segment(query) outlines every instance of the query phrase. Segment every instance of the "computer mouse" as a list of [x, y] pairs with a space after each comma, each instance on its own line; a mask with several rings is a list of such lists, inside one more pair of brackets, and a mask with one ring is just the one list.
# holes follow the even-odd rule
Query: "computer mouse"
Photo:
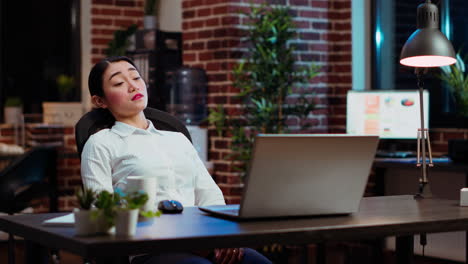
[[175, 214], [180, 213], [183, 211], [183, 207], [181, 203], [175, 200], [163, 200], [158, 203], [158, 209], [162, 211], [162, 213], [167, 214]]

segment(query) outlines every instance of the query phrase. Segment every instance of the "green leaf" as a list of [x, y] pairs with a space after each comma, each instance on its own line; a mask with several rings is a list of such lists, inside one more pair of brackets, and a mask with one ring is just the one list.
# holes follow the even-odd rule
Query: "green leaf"
[[93, 204], [96, 199], [96, 192], [92, 189], [87, 188], [81, 189], [83, 188], [78, 188], [75, 193], [76, 193], [76, 197], [79, 204], [80, 208], [86, 210], [90, 210]]
[[100, 209], [100, 212], [102, 212], [106, 220], [108, 225], [111, 226], [113, 225], [115, 221], [116, 209], [118, 206], [120, 202], [120, 196], [116, 193], [110, 193], [104, 190], [99, 193], [98, 194], [95, 203], [96, 208]]
[[214, 125], [217, 131], [218, 136], [222, 137], [222, 132], [224, 128], [226, 121], [226, 117], [225, 112], [223, 106], [219, 104], [216, 109], [211, 108], [209, 109], [208, 122], [212, 125]]
[[109, 56], [121, 56], [125, 55], [126, 51], [126, 50], [130, 44], [128, 40], [129, 37], [135, 33], [138, 27], [136, 24], [131, 24], [127, 29], [123, 30], [118, 30], [114, 31], [114, 38], [108, 43], [108, 47], [106, 50], [106, 55]]
[[139, 214], [144, 217], [149, 218], [160, 217], [162, 214], [162, 212], [158, 210], [159, 211], [140, 211]]
[[439, 79], [446, 83], [450, 89], [455, 99], [459, 113], [465, 116], [468, 116], [468, 77], [466, 72], [465, 74], [465, 63], [462, 58], [459, 51], [457, 54], [457, 61], [455, 65], [441, 67], [441, 73], [436, 75]]
[[123, 204], [122, 202], [122, 207], [125, 209], [130, 209], [130, 210], [134, 209], [138, 209], [144, 206], [148, 200], [148, 194], [145, 194], [147, 193], [140, 191], [136, 191], [138, 192], [131, 192], [122, 197], [124, 202]]
[[[313, 103], [313, 93], [302, 94], [295, 104], [287, 104], [288, 96], [292, 94], [294, 87], [308, 86], [311, 79], [316, 77], [320, 72], [320, 68], [311, 62], [307, 67], [296, 67], [293, 47], [289, 44], [294, 42], [295, 34], [295, 25], [291, 16], [289, 8], [263, 4], [257, 7], [252, 4], [250, 13], [245, 14], [249, 21], [247, 39], [250, 43], [243, 59], [233, 70], [233, 85], [241, 91], [236, 97], [241, 99], [241, 108], [244, 113], [242, 117], [228, 118], [224, 117], [223, 127], [232, 133], [230, 148], [232, 152], [224, 156], [234, 162], [233, 167], [245, 173], [245, 164], [239, 166], [250, 159], [254, 138], [257, 133], [281, 133], [289, 130], [286, 124], [288, 117], [296, 117], [300, 119], [306, 119], [310, 112], [316, 107]], [[214, 124], [221, 119], [220, 111], [213, 109], [210, 113], [209, 119]], [[301, 121], [304, 127], [309, 127], [310, 124]]]

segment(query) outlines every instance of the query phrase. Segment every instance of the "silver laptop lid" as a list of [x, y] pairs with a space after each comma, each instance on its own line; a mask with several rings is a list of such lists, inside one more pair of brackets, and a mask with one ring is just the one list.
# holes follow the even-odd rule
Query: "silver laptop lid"
[[343, 214], [356, 212], [364, 192], [377, 146], [379, 136], [361, 136], [341, 134], [261, 134], [256, 137], [239, 213], [240, 217], [267, 217], [336, 214]]

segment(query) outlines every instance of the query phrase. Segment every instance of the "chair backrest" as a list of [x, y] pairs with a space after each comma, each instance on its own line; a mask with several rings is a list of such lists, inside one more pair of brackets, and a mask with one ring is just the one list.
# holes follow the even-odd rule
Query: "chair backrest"
[[[94, 109], [87, 113], [79, 120], [75, 126], [75, 137], [78, 153], [81, 155], [84, 146], [89, 137], [100, 130], [106, 128], [110, 128], [113, 124], [113, 117], [109, 114], [107, 110], [99, 109]], [[184, 134], [191, 142], [192, 140], [190, 134], [185, 125], [177, 118], [165, 112], [153, 108], [147, 107], [144, 111], [146, 118], [153, 122], [154, 127], [160, 130], [180, 132]]]
[[48, 195], [50, 199], [50, 211], [57, 211], [57, 194], [56, 167], [57, 151], [55, 146], [38, 146], [21, 155], [10, 163], [7, 167], [0, 171], [0, 211], [6, 212], [12, 214], [20, 211], [29, 206], [31, 201], [36, 198]]

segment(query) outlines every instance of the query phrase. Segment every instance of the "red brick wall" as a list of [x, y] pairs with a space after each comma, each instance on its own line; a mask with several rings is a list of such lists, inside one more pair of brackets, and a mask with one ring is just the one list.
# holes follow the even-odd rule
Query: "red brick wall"
[[468, 139], [468, 129], [452, 128], [434, 128], [430, 129], [429, 128], [430, 134], [431, 146], [434, 157], [435, 156], [443, 155], [448, 153], [448, 140], [455, 139]]
[[[53, 127], [41, 125], [39, 127], [33, 125], [27, 128], [26, 141], [30, 143], [37, 142], [37, 138], [41, 138], [42, 142], [63, 142], [63, 147], [59, 148], [59, 153], [57, 161], [57, 175], [59, 198], [59, 210], [64, 211], [70, 211], [76, 206], [75, 201], [74, 192], [77, 187], [81, 186], [80, 169], [80, 161], [76, 150], [74, 136], [74, 129], [71, 127]], [[452, 128], [442, 129], [431, 129], [431, 137], [434, 156], [445, 154], [447, 153], [447, 141], [450, 139], [468, 139], [468, 129], [460, 129]], [[0, 124], [0, 143], [14, 144], [15, 140], [15, 130], [12, 125]], [[43, 199], [39, 201], [36, 201], [34, 206], [35, 212], [48, 212], [48, 199]], [[371, 178], [366, 195], [372, 195], [374, 178]], [[236, 201], [234, 195], [226, 195], [227, 201]], [[228, 183], [219, 183], [223, 188], [224, 193], [229, 187]], [[0, 169], [7, 164], [2, 161], [0, 161]], [[235, 176], [225, 176], [234, 181]], [[223, 175], [218, 170], [214, 175]], [[219, 140], [215, 138], [214, 141]]]
[[115, 30], [121, 30], [126, 28], [132, 24], [142, 25], [144, 0], [92, 0], [91, 17], [91, 44], [92, 48], [91, 53], [92, 63], [95, 63], [104, 57], [108, 42], [113, 39], [113, 34]]
[[[324, 1], [312, 0], [277, 0], [268, 2], [286, 4], [290, 7], [297, 25], [298, 39], [292, 43], [296, 45], [296, 56], [298, 64], [307, 65], [314, 63], [322, 66], [322, 73], [314, 79], [306, 90], [314, 93], [316, 102], [321, 109], [316, 110], [308, 117], [314, 125], [310, 132], [329, 132], [344, 131], [345, 121], [345, 99], [346, 91], [351, 88], [351, 0]], [[229, 114], [235, 114], [239, 108], [238, 102], [234, 97], [239, 91], [232, 86], [232, 70], [237, 61], [242, 57], [242, 53], [245, 49], [241, 40], [246, 28], [246, 17], [239, 14], [238, 10], [248, 11], [250, 1], [237, 0], [219, 1], [183, 0], [183, 22], [184, 64], [205, 69], [209, 77], [208, 106], [212, 108], [219, 104], [223, 104]], [[229, 153], [230, 138], [226, 137], [218, 137], [212, 127], [210, 133], [210, 150], [209, 157], [214, 163], [215, 178], [222, 190], [228, 203], [239, 202], [242, 185], [237, 173], [233, 171], [229, 161], [223, 158]], [[254, 1], [258, 3], [264, 1]]]
[[[114, 31], [120, 29], [124, 29], [133, 24], [142, 25], [144, 0], [92, 0], [91, 13], [91, 63], [95, 63], [104, 57], [108, 42], [112, 40]], [[75, 205], [75, 199], [73, 195], [76, 188], [81, 186], [80, 169], [79, 159], [74, 142], [74, 128], [70, 127], [65, 127], [53, 130], [46, 127], [42, 129], [35, 128], [28, 131], [28, 135], [35, 136], [47, 141], [54, 140], [61, 140], [64, 145], [60, 150], [57, 162], [58, 166], [57, 168], [59, 189], [59, 210], [70, 211]], [[0, 142], [11, 143], [15, 142], [14, 137], [15, 133], [10, 125], [4, 125], [0, 127]], [[35, 208], [35, 212], [43, 212], [48, 210], [48, 203], [46, 199], [38, 202]]]
[[[272, 2], [289, 4], [291, 8], [298, 26], [298, 40], [294, 42], [297, 47], [296, 55], [299, 63], [306, 64], [313, 62], [323, 66], [321, 75], [313, 81], [308, 89], [316, 94], [319, 105], [322, 109], [314, 111], [310, 118], [316, 124], [311, 132], [345, 132], [345, 94], [351, 87], [351, 0], [334, 0], [330, 1], [310, 0], [276, 0]], [[245, 32], [245, 20], [236, 10], [248, 8], [250, 0], [183, 0], [184, 64], [205, 68], [209, 76], [209, 108], [222, 102], [232, 115], [240, 108], [233, 96], [238, 92], [232, 85], [232, 69], [241, 56], [243, 49], [241, 38]], [[58, 166], [59, 202], [60, 210], [71, 210], [74, 206], [73, 190], [81, 184], [79, 158], [76, 152], [73, 127], [33, 126], [27, 128], [27, 141], [30, 145], [34, 142], [43, 142], [58, 141], [63, 143], [57, 162]], [[104, 57], [104, 51], [115, 30], [124, 28], [133, 23], [141, 24], [144, 0], [92, 0], [92, 63]], [[229, 151], [229, 138], [216, 136], [214, 129], [210, 127], [210, 159], [215, 165], [214, 175], [228, 202], [238, 202], [242, 186], [239, 177], [232, 169], [229, 161], [223, 159]], [[432, 147], [435, 155], [447, 153], [447, 140], [454, 138], [468, 139], [468, 129], [457, 129], [431, 129]], [[15, 131], [12, 126], [3, 124], [0, 128], [0, 143], [15, 143]], [[37, 212], [47, 211], [47, 200], [43, 200], [36, 208]]]

